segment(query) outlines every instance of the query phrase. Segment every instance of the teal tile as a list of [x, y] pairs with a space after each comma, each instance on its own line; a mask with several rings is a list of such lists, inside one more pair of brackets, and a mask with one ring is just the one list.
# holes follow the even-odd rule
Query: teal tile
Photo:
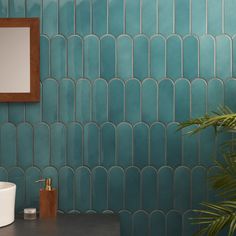
[[198, 39], [194, 36], [191, 35], [184, 38], [183, 45], [183, 68], [184, 78], [190, 79], [191, 80], [197, 77], [198, 77], [199, 67], [198, 63], [199, 59], [198, 57], [199, 45]]
[[17, 17], [25, 17], [25, 0], [9, 0], [9, 13], [8, 13], [10, 17], [14, 18]]
[[47, 1], [49, 0], [43, 0], [43, 33], [50, 37], [58, 33], [58, 2], [57, 0], [53, 0]]
[[133, 235], [138, 236], [148, 235], [149, 229], [149, 223], [148, 214], [145, 212], [141, 210], [140, 210], [136, 212], [135, 213], [133, 216]]
[[83, 51], [82, 38], [77, 35], [73, 35], [68, 38], [68, 77], [77, 80], [79, 77], [80, 79], [83, 75], [83, 60], [82, 56]]
[[43, 33], [49, 36], [50, 37], [58, 33], [58, 0], [43, 0], [43, 27]]
[[120, 214], [120, 232], [122, 236], [128, 236], [132, 235], [132, 215], [129, 211], [125, 210], [121, 210], [123, 211], [120, 211], [119, 216]]
[[17, 135], [17, 165], [23, 169], [25, 169], [33, 165], [33, 126], [28, 123], [22, 123], [17, 126], [17, 131], [16, 129]]
[[16, 166], [17, 162], [16, 157], [16, 128], [13, 124], [9, 123], [5, 123], [1, 126], [0, 133], [1, 131], [1, 136], [0, 161], [2, 167], [9, 168], [15, 166]]
[[127, 81], [125, 89], [125, 120], [133, 124], [134, 124], [137, 122], [141, 121], [141, 98], [140, 100], [141, 92], [141, 84], [138, 80], [134, 79], [131, 79]]
[[[207, 201], [212, 202], [217, 202], [222, 201], [222, 197], [220, 197], [217, 193], [216, 195], [216, 190], [212, 188], [212, 184], [208, 182], [207, 185]], [[220, 173], [222, 173], [222, 169], [221, 168], [217, 166], [212, 166], [214, 167], [209, 168], [207, 172], [207, 178], [209, 179], [213, 177], [211, 176], [214, 176]]]
[[167, 164], [172, 167], [178, 167], [180, 164], [181, 166], [182, 154], [182, 137], [181, 132], [177, 132], [178, 124], [176, 123], [170, 123], [167, 127]]
[[139, 209], [140, 209], [141, 199], [140, 192], [141, 194], [141, 187], [140, 172], [138, 168], [136, 167], [130, 167], [126, 170], [125, 181], [125, 209], [129, 210], [129, 211], [133, 212]]
[[175, 33], [180, 35], [183, 36], [189, 34], [190, 24], [190, 1], [188, 0], [176, 0], [175, 3]]
[[58, 82], [53, 79], [48, 79], [43, 82], [43, 87], [42, 85], [43, 90], [42, 95], [43, 93], [42, 103], [43, 121], [47, 122], [48, 123], [52, 123], [58, 120]]
[[108, 187], [107, 172], [102, 166], [101, 168], [100, 166], [93, 169], [92, 174], [92, 207], [95, 211], [100, 212], [107, 209], [108, 205], [108, 201], [107, 197], [108, 193], [107, 185]]
[[155, 168], [159, 168], [162, 166], [166, 164], [166, 129], [164, 125], [164, 124], [157, 122], [150, 127], [150, 163], [151, 165], [157, 167]]
[[126, 80], [132, 77], [133, 77], [133, 50], [132, 39], [127, 35], [121, 35], [121, 36], [117, 38], [117, 74], [118, 78], [120, 78], [124, 80]]
[[149, 163], [149, 130], [148, 126], [144, 123], [137, 123], [133, 128], [133, 138], [134, 138], [133, 142], [134, 146], [133, 147], [133, 151], [134, 165], [140, 168], [142, 168], [148, 165]]
[[8, 15], [8, 8], [9, 4], [8, 6], [8, 0], [1, 0], [0, 3], [0, 17], [7, 17]]
[[124, 209], [124, 187], [125, 189], [124, 182], [124, 171], [121, 167], [113, 166], [109, 171], [108, 176], [108, 208], [115, 212], [117, 212], [122, 209]]
[[148, 36], [150, 36], [154, 35], [157, 31], [157, 23], [158, 25], [157, 18], [157, 0], [151, 0], [153, 1], [146, 0], [142, 0], [141, 8], [142, 12], [141, 19], [142, 17], [142, 23], [141, 25], [142, 29], [142, 33]]
[[159, 0], [158, 3], [158, 29], [159, 33], [165, 36], [167, 36], [173, 33], [174, 28], [173, 23], [173, 17], [174, 1], [172, 0]]
[[17, 124], [24, 121], [25, 119], [25, 104], [23, 103], [9, 103], [8, 110], [8, 118], [9, 122], [11, 122], [15, 124]]
[[101, 50], [100, 58], [101, 62], [100, 69], [101, 77], [109, 81], [111, 79], [115, 77], [116, 69], [116, 63], [115, 58], [116, 60], [115, 47], [115, 38], [111, 35], [105, 35], [105, 36], [101, 38], [100, 44]]
[[114, 79], [110, 81], [108, 87], [108, 115], [109, 121], [113, 122], [113, 123], [117, 124], [123, 121], [124, 121], [124, 115], [125, 104], [124, 106], [125, 100], [124, 102], [125, 97], [125, 93], [124, 84], [122, 80], [118, 79]]
[[3, 123], [8, 121], [8, 103], [2, 103], [4, 102], [0, 103], [0, 123]]
[[84, 127], [84, 144], [83, 142], [84, 148], [84, 165], [88, 166], [88, 167], [92, 168], [98, 165], [99, 165], [100, 155], [100, 131], [98, 126], [94, 123], [87, 123]]
[[210, 35], [204, 35], [199, 38], [200, 40], [200, 66], [199, 64], [200, 70], [200, 77], [207, 79], [213, 78], [215, 75], [214, 61], [215, 49], [215, 43], [214, 38]]
[[8, 173], [6, 169], [2, 167], [0, 167], [0, 181], [8, 181]]
[[87, 122], [91, 120], [91, 85], [89, 81], [89, 80], [84, 79], [80, 79], [77, 81], [76, 88], [76, 103], [75, 107], [76, 111], [76, 120], [81, 122], [83, 123]]
[[155, 35], [157, 36], [152, 37], [150, 43], [150, 73], [151, 77], [156, 79], [158, 80], [164, 78], [166, 75], [166, 42], [164, 37], [160, 35]]
[[[120, 1], [108, 0], [108, 32], [116, 37], [120, 35], [124, 32], [124, 19], [125, 15], [124, 8], [124, 1]], [[120, 20], [117, 20], [118, 19]]]
[[49, 77], [49, 71], [50, 63], [49, 50], [50, 52], [49, 45], [49, 38], [45, 35], [40, 35], [40, 80], [42, 81]]
[[196, 118], [202, 116], [206, 114], [207, 101], [206, 100], [207, 96], [206, 89], [207, 91], [207, 86], [206, 82], [202, 79], [195, 79], [191, 84], [191, 116], [192, 118]]
[[26, 4], [26, 16], [29, 17], [36, 17], [40, 18], [40, 32], [42, 32], [42, 0], [27, 0], [25, 4]]
[[24, 209], [25, 205], [25, 201], [26, 193], [25, 191], [26, 187], [25, 178], [25, 174], [22, 169], [18, 167], [13, 167], [15, 168], [11, 168], [8, 173], [8, 181], [9, 181], [16, 184], [16, 191], [15, 208], [15, 212], [18, 213]]
[[91, 0], [92, 4], [92, 20], [93, 18], [92, 25], [92, 30], [93, 34], [98, 35], [96, 36], [101, 36], [107, 33], [107, 23], [108, 25], [107, 18], [107, 0]]
[[219, 78], [224, 79], [232, 77], [232, 43], [231, 38], [225, 35], [221, 35], [216, 37], [216, 76]]
[[143, 81], [142, 86], [142, 90], [141, 88], [142, 94], [141, 100], [142, 114], [142, 121], [143, 121], [150, 124], [156, 121], [157, 119], [157, 109], [158, 111], [157, 100], [158, 95], [157, 92], [158, 92], [157, 88], [157, 84], [155, 80], [153, 79], [147, 79]]
[[59, 168], [65, 165], [66, 163], [66, 128], [64, 124], [58, 122], [56, 123], [55, 123], [50, 126], [51, 134], [50, 139], [51, 155], [50, 164], [56, 168]]
[[59, 179], [58, 198], [59, 199], [58, 206], [59, 210], [63, 211], [68, 213], [69, 211], [74, 209], [74, 174], [73, 170], [69, 167], [65, 166], [66, 167], [61, 168], [59, 172]]
[[86, 167], [80, 167], [76, 170], [75, 175], [75, 206], [76, 210], [83, 212], [91, 208], [91, 202], [90, 198], [91, 194], [91, 174], [90, 170]]
[[91, 8], [91, 1], [83, 0], [76, 0], [75, 4], [76, 16], [76, 33], [82, 36], [84, 36], [89, 34], [92, 32], [91, 25], [92, 25], [91, 18], [92, 13]]
[[213, 158], [215, 155], [215, 132], [213, 128], [208, 128], [210, 129], [203, 130], [200, 134], [200, 161], [201, 165], [208, 167], [212, 165], [213, 165]]
[[199, 225], [197, 225], [191, 224], [191, 218], [195, 217], [198, 215], [191, 210], [189, 210], [185, 212], [182, 217], [183, 217], [183, 234], [181, 235], [185, 236], [194, 235], [194, 233], [196, 233], [199, 229]]
[[165, 235], [166, 235], [166, 225], [165, 216], [162, 211], [154, 210], [150, 216], [150, 236]]
[[[158, 172], [158, 208], [163, 211], [166, 212], [173, 208], [173, 196], [174, 198], [173, 191], [173, 172], [172, 168], [167, 166], [164, 166], [160, 168]], [[168, 185], [168, 189], [167, 187]]]
[[123, 167], [124, 168], [130, 166], [132, 163], [132, 151], [133, 139], [132, 126], [128, 123], [120, 123], [117, 127], [116, 133], [117, 139], [117, 164]]
[[50, 133], [49, 126], [45, 123], [38, 123], [34, 125], [34, 165], [41, 169], [44, 168], [49, 165], [50, 157]]
[[158, 200], [157, 177], [157, 172], [155, 168], [147, 166], [149, 167], [146, 167], [142, 170], [141, 175], [142, 183], [141, 181], [142, 191], [142, 198], [141, 196], [142, 202], [142, 209], [146, 211], [147, 212], [151, 212], [156, 209], [158, 208], [158, 203], [157, 198]]
[[179, 210], [177, 211], [183, 212], [190, 208], [191, 200], [191, 176], [190, 171], [187, 167], [183, 166], [179, 166], [175, 171], [174, 176], [174, 209]]
[[222, 162], [224, 159], [224, 153], [222, 151], [223, 148], [222, 145], [223, 144], [228, 141], [233, 139], [234, 137], [234, 133], [230, 132], [221, 132], [217, 134], [216, 139], [216, 160], [220, 162]]
[[34, 103], [36, 102], [30, 102], [25, 104], [25, 120], [28, 122], [33, 123], [31, 124], [37, 123], [42, 121], [42, 90], [42, 85], [40, 82], [40, 102]]
[[233, 37], [232, 40], [232, 76], [235, 77], [236, 77], [236, 37]]
[[180, 122], [185, 121], [190, 119], [190, 84], [188, 80], [184, 79], [178, 79], [175, 84], [175, 121]]
[[51, 69], [50, 67], [51, 75], [52, 77], [58, 80], [63, 78], [67, 76], [67, 61], [66, 63], [67, 58], [67, 54], [66, 41], [64, 37], [60, 35], [57, 35], [52, 38], [51, 39], [50, 61]]
[[82, 126], [78, 123], [74, 122], [67, 124], [67, 161], [68, 165], [72, 168], [76, 168], [82, 165], [83, 157], [83, 130]]
[[149, 47], [148, 38], [144, 35], [139, 35], [134, 38], [134, 77], [140, 80], [142, 80], [148, 77], [149, 75]]
[[192, 0], [191, 14], [192, 16], [192, 33], [193, 33], [197, 35], [202, 35], [206, 33], [206, 0]]
[[75, 5], [74, 0], [60, 0], [58, 8], [59, 10], [58, 15], [59, 13], [59, 33], [65, 36], [68, 36], [74, 33], [75, 24], [74, 20], [75, 18], [74, 3]]
[[182, 77], [182, 61], [181, 63], [182, 57], [182, 44], [181, 39], [179, 36], [175, 35], [168, 37], [166, 44], [167, 42], [167, 59], [166, 57], [167, 63], [167, 77], [174, 79], [176, 79]]
[[174, 85], [172, 81], [168, 79], [164, 79], [159, 82], [158, 104], [158, 109], [159, 121], [166, 123], [173, 121], [174, 117]]
[[59, 91], [59, 120], [65, 122], [70, 122], [75, 120], [75, 83], [70, 79], [64, 79], [60, 82]]
[[108, 86], [107, 82], [103, 79], [98, 79], [94, 81], [93, 88], [93, 100], [92, 98], [93, 104], [93, 110], [92, 108], [93, 116], [93, 120], [100, 124], [107, 121], [108, 119]]
[[51, 178], [52, 180], [52, 187], [58, 189], [58, 170], [55, 168], [51, 166], [49, 166], [45, 168], [42, 171], [42, 177], [45, 178]]
[[201, 166], [197, 166], [192, 169], [192, 208], [197, 209], [198, 209], [200, 205], [198, 204], [201, 202], [206, 201], [206, 185], [207, 177], [206, 168], [205, 168]]
[[101, 127], [101, 165], [106, 168], [107, 168], [111, 167], [115, 165], [115, 157], [116, 143], [115, 130], [115, 126], [111, 123], [104, 123]]
[[207, 102], [208, 114], [209, 114], [216, 111], [219, 106], [224, 104], [224, 87], [223, 82], [219, 79], [210, 79], [208, 83], [208, 89], [207, 93], [208, 97], [207, 98]]
[[40, 170], [38, 168], [34, 167], [30, 167], [30, 168], [26, 170], [25, 175], [25, 188], [26, 196], [25, 203], [25, 207], [30, 208], [37, 208], [39, 211], [39, 191], [41, 187], [39, 183], [35, 183], [35, 181], [40, 180], [42, 175]]
[[92, 80], [94, 80], [99, 77], [100, 73], [99, 68], [100, 63], [99, 52], [99, 39], [94, 35], [90, 35], [84, 38], [84, 60], [83, 58], [84, 64], [84, 76], [89, 79]]
[[224, 31], [226, 34], [233, 35], [236, 33], [236, 24], [235, 26], [236, 17], [235, 13], [236, 3], [234, 0], [225, 0], [224, 3]]
[[182, 217], [180, 213], [174, 210], [172, 210], [167, 214], [166, 218], [167, 230], [166, 236], [174, 236], [172, 235], [178, 236], [182, 236]]
[[231, 108], [229, 109], [235, 110], [236, 108], [236, 103], [235, 99], [231, 99], [235, 96], [236, 83], [236, 79], [230, 79], [225, 82], [225, 105], [229, 107]]
[[208, 0], [207, 5], [208, 3], [207, 14], [207, 29], [208, 33], [215, 36], [220, 34], [223, 33], [222, 30], [222, 12], [223, 14], [222, 7], [222, 0]]
[[133, 36], [134, 36], [140, 33], [140, 0], [126, 0], [125, 4], [127, 5], [125, 6], [126, 12], [126, 22], [125, 20], [126, 25], [125, 25], [126, 30], [126, 34]]
[[193, 168], [194, 166], [198, 165], [199, 161], [199, 134], [192, 135], [188, 135], [186, 134], [194, 129], [192, 128], [196, 128], [198, 126], [192, 126], [184, 129], [182, 133], [183, 147], [183, 155], [182, 159], [183, 161], [183, 165], [189, 167], [189, 168]]

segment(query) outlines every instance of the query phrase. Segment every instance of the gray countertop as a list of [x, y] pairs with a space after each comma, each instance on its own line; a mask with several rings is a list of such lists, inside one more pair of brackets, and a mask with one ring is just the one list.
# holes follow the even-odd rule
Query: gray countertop
[[110, 214], [88, 214], [68, 215], [58, 215], [56, 219], [47, 219], [41, 220], [39, 219], [31, 221], [23, 219], [23, 216], [17, 216], [15, 222], [11, 225], [0, 228], [0, 236], [120, 236], [120, 229], [119, 216]]

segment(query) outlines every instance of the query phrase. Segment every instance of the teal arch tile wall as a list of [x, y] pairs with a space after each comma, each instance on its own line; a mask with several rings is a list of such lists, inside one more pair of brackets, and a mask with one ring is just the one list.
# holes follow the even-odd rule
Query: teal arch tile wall
[[215, 138], [213, 130], [207, 130], [199, 135], [189, 138], [175, 132], [178, 122], [202, 115], [215, 109], [219, 103], [228, 105], [235, 110], [236, 72], [235, 54], [236, 50], [236, 28], [235, 23], [236, 0], [0, 0], [0, 17], [40, 17], [41, 93], [40, 103], [0, 104], [0, 180], [8, 180], [17, 183], [16, 211], [20, 212], [25, 207], [38, 207], [39, 195], [39, 186], [33, 183], [37, 178], [51, 176], [55, 186], [59, 188], [59, 209], [64, 212], [112, 212], [119, 213], [121, 218], [121, 236], [171, 236], [190, 235], [195, 229], [188, 221], [192, 209], [198, 207], [199, 202], [208, 199], [215, 199], [206, 182], [207, 177], [216, 171], [210, 156], [215, 153], [217, 158], [222, 158], [216, 146], [228, 137], [222, 136]]

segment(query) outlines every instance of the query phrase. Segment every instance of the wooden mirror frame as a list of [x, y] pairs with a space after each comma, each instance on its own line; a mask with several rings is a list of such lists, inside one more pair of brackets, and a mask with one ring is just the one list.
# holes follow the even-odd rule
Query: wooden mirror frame
[[40, 61], [40, 40], [39, 19], [37, 18], [0, 18], [0, 28], [5, 27], [25, 27], [30, 28], [30, 84], [30, 92], [24, 93], [26, 92], [18, 93], [20, 92], [13, 93], [15, 92], [7, 93], [0, 93], [0, 102], [36, 102], [40, 100], [40, 65], [39, 67]]

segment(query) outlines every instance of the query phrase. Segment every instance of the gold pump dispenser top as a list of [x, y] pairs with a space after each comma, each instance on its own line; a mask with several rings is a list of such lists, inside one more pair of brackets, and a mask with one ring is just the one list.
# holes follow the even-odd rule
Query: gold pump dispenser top
[[46, 179], [41, 179], [35, 182], [45, 182], [45, 188], [43, 188], [47, 191], [52, 191], [52, 179], [50, 178], [44, 178]]

